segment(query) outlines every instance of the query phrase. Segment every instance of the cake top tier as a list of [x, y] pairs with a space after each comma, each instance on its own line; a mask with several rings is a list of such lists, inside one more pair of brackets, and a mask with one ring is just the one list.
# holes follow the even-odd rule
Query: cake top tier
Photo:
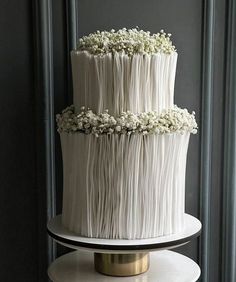
[[166, 33], [162, 30], [156, 34], [152, 34], [148, 31], [139, 30], [138, 28], [130, 29], [124, 28], [116, 31], [113, 29], [110, 31], [99, 31], [92, 33], [87, 36], [84, 36], [79, 40], [76, 51], [87, 51], [94, 55], [103, 55], [109, 53], [122, 52], [130, 56], [137, 54], [151, 54], [161, 53], [170, 54], [176, 51], [175, 47], [170, 39], [171, 35]]

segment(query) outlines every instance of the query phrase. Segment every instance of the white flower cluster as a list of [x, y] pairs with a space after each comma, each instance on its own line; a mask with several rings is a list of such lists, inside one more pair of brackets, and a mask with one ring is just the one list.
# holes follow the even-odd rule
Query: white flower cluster
[[180, 133], [189, 132], [195, 134], [197, 133], [197, 124], [195, 118], [195, 113], [190, 114], [186, 109], [181, 109], [175, 106], [171, 109], [165, 110], [159, 115], [155, 111], [145, 112], [135, 114], [129, 111], [123, 112], [117, 117], [111, 116], [106, 109], [103, 113], [97, 114], [93, 113], [93, 111], [84, 107], [81, 108], [81, 112], [77, 114], [73, 105], [63, 110], [62, 114], [58, 114], [56, 118], [58, 127], [58, 132], [65, 132], [70, 133], [79, 132], [87, 134], [93, 134], [97, 137], [104, 134], [125, 134], [129, 135], [134, 134], [140, 134], [144, 135], [155, 134]]
[[109, 53], [122, 52], [130, 56], [138, 53], [143, 54], [147, 54], [164, 53], [169, 54], [176, 50], [170, 39], [171, 34], [166, 34], [162, 29], [159, 33], [151, 35], [149, 31], [146, 32], [137, 28], [129, 29], [124, 28], [117, 31], [113, 29], [110, 31], [99, 31], [90, 34], [81, 38], [77, 46], [77, 50], [82, 51], [87, 51], [92, 54], [97, 55], [101, 55]]

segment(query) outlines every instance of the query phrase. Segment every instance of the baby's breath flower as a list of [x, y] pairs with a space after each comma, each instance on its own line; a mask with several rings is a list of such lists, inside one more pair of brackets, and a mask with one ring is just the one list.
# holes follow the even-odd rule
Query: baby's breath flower
[[58, 127], [58, 132], [63, 132], [72, 133], [79, 132], [87, 134], [92, 134], [98, 137], [98, 136], [106, 134], [128, 134], [126, 135], [137, 134], [147, 135], [154, 134], [161, 134], [178, 133], [182, 134], [185, 132], [189, 132], [195, 134], [197, 133], [197, 124], [195, 118], [195, 113], [190, 114], [186, 109], [181, 109], [175, 106], [172, 109], [164, 110], [158, 115], [156, 111], [144, 112], [136, 114], [129, 111], [123, 112], [118, 117], [111, 116], [107, 110], [96, 115], [92, 110], [82, 107], [83, 111], [79, 113], [75, 113], [75, 106], [71, 106], [62, 111], [62, 114], [55, 115]]
[[109, 53], [122, 52], [130, 56], [137, 54], [149, 54], [162, 53], [169, 54], [176, 51], [175, 47], [172, 43], [170, 39], [171, 35], [170, 33], [166, 34], [163, 30], [156, 34], [152, 34], [148, 31], [144, 31], [137, 28], [129, 29], [123, 28], [116, 31], [113, 29], [110, 31], [99, 31], [90, 34], [79, 39], [77, 47], [77, 50], [82, 51], [87, 51], [92, 54], [97, 55], [103, 55]]
[[121, 131], [121, 126], [116, 126], [115, 129], [118, 133], [119, 132]]

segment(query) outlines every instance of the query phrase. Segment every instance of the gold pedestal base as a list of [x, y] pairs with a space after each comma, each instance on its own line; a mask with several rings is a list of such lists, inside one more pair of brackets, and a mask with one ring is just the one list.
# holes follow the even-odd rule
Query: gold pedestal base
[[137, 275], [143, 273], [147, 271], [149, 267], [149, 253], [145, 253], [123, 254], [113, 254], [99, 253], [95, 253], [94, 256], [94, 260], [95, 270], [100, 273], [111, 276], [132, 276]]

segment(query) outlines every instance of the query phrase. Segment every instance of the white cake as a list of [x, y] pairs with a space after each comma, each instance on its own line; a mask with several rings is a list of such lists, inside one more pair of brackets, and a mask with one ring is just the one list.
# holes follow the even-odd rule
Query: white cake
[[162, 32], [155, 35], [135, 29], [129, 30], [123, 29], [116, 32], [97, 32], [81, 39], [77, 49], [71, 52], [74, 94], [73, 98], [74, 106], [68, 108], [57, 116], [58, 128], [61, 138], [63, 162], [63, 175], [64, 179], [62, 220], [65, 227], [81, 236], [101, 238], [119, 238], [126, 239], [149, 238], [180, 232], [184, 226], [185, 198], [185, 175], [187, 151], [190, 133], [196, 133], [197, 126], [195, 121], [194, 114], [189, 114], [186, 109], [182, 110], [174, 105], [174, 87], [177, 57], [177, 53], [170, 40], [170, 36]]

